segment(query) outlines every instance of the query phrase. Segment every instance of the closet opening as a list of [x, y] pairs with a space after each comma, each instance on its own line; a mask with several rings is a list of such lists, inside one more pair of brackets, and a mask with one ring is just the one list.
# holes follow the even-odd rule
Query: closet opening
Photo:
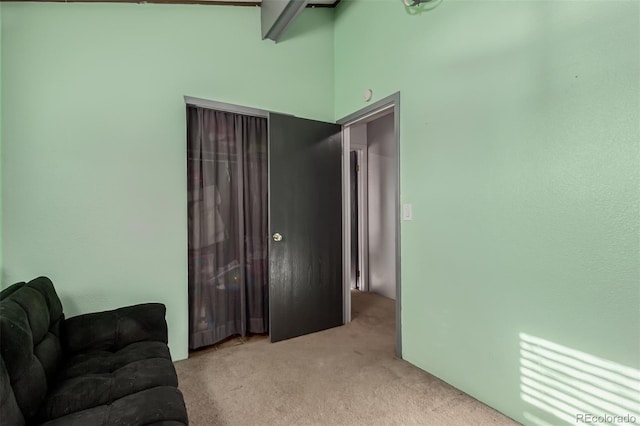
[[245, 338], [249, 335], [266, 335], [269, 329], [268, 230], [268, 133], [266, 117], [187, 105], [188, 268], [189, 298], [189, 350], [196, 350], [220, 343], [234, 337]]
[[343, 325], [343, 305], [342, 158], [342, 127], [337, 124], [184, 96], [187, 110], [188, 242], [189, 345], [190, 350], [209, 347], [236, 335], [242, 344], [245, 337], [253, 334], [268, 335], [271, 343]]

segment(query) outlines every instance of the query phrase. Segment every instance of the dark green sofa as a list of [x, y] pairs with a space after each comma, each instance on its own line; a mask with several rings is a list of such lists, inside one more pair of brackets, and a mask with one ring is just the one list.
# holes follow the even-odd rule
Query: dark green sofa
[[175, 426], [188, 424], [187, 413], [182, 394], [177, 388], [177, 376], [169, 354], [164, 305], [157, 303], [142, 304], [104, 312], [88, 314], [65, 319], [62, 306], [51, 281], [44, 276], [27, 283], [15, 284], [0, 292], [0, 425], [4, 426], [41, 424], [49, 426], [115, 426], [158, 425]]

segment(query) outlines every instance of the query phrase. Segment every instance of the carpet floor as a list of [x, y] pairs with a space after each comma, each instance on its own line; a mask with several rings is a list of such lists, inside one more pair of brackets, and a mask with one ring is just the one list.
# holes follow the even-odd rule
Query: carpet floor
[[395, 357], [395, 301], [370, 293], [353, 292], [352, 297], [352, 322], [344, 326], [272, 344], [264, 337], [231, 340], [214, 349], [192, 353], [189, 359], [175, 363], [181, 387], [192, 426], [223, 425], [518, 425], [514, 421], [427, 373]]

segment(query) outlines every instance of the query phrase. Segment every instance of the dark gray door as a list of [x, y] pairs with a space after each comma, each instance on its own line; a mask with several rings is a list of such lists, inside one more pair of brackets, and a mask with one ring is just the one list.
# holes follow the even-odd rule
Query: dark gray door
[[343, 324], [342, 261], [342, 204], [341, 129], [339, 125], [275, 114], [270, 114], [269, 122], [270, 150], [269, 172], [270, 176], [270, 221], [271, 237], [269, 258], [270, 270], [270, 338], [274, 342], [322, 330]]

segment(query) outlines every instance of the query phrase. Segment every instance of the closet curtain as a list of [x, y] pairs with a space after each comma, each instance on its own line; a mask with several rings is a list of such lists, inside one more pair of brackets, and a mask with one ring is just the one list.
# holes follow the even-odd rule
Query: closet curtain
[[268, 222], [267, 125], [266, 118], [249, 116], [191, 106], [187, 106], [188, 235], [188, 275], [190, 315], [189, 345], [191, 349], [214, 344], [230, 336], [268, 332], [268, 279], [267, 262]]

